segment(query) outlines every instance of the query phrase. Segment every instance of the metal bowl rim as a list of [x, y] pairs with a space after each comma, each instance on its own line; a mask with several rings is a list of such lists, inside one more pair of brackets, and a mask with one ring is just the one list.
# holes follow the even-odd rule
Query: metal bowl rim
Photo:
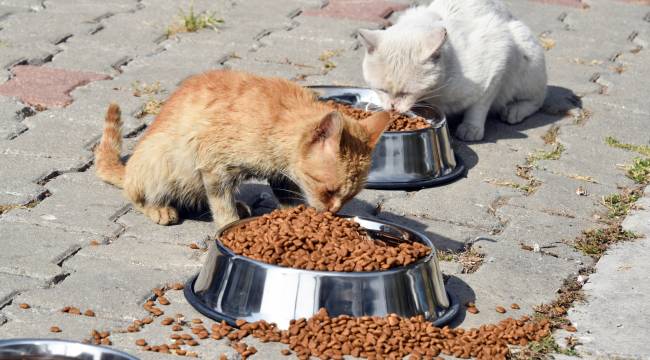
[[343, 215], [336, 215], [334, 216], [350, 219], [357, 218], [363, 220], [375, 222], [384, 225], [392, 226], [404, 231], [411, 233], [424, 241], [424, 244], [431, 248], [431, 252], [426, 256], [419, 259], [413, 263], [406, 266], [402, 266], [380, 271], [356, 272], [351, 272], [329, 271], [300, 269], [272, 264], [267, 263], [242, 255], [237, 254], [223, 244], [220, 240], [221, 235], [226, 231], [232, 228], [259, 218], [264, 215], [234, 221], [226, 225], [220, 229], [214, 239], [210, 240], [215, 242], [221, 253], [233, 259], [240, 259], [260, 266], [264, 266], [288, 271], [303, 272], [315, 275], [345, 277], [361, 277], [380, 276], [405, 271], [425, 264], [431, 261], [435, 255], [437, 258], [435, 244], [426, 236], [418, 231], [409, 229], [391, 222], [359, 216]]
[[[103, 346], [99, 346], [71, 340], [43, 338], [16, 338], [14, 339], [4, 339], [0, 340], [0, 350], [12, 345], [34, 345], [52, 343], [63, 344], [67, 344], [89, 348], [98, 350], [110, 354], [123, 357], [130, 360], [139, 360], [137, 357], [116, 349]], [[46, 354], [49, 356], [57, 356], [55, 355], [66, 356], [59, 354]]]

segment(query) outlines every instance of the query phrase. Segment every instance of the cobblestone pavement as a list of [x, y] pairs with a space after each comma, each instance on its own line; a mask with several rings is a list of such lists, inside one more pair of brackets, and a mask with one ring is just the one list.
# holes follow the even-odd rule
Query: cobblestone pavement
[[[151, 343], [162, 342], [171, 332], [156, 321], [135, 334], [123, 331], [134, 320], [147, 315], [141, 305], [153, 295], [151, 288], [175, 281], [184, 281], [197, 272], [205, 255], [204, 249], [214, 227], [205, 219], [186, 220], [178, 226], [159, 227], [131, 209], [118, 190], [95, 179], [91, 149], [99, 141], [106, 104], [116, 100], [123, 109], [127, 142], [131, 146], [153, 117], [150, 112], [187, 76], [204, 70], [225, 67], [294, 79], [305, 84], [363, 85], [360, 63], [363, 51], [354, 35], [357, 28], [383, 25], [391, 11], [400, 9], [410, 1], [332, 1], [322, 9], [320, 0], [195, 0], [195, 11], [212, 11], [224, 21], [218, 28], [167, 36], [167, 28], [179, 20], [179, 6], [188, 11], [189, 2], [172, 0], [0, 0], [0, 119], [0, 337], [52, 337], [82, 340], [94, 329], [110, 331], [113, 345], [145, 359], [167, 356], [139, 351], [133, 340], [144, 337]], [[645, 1], [509, 0], [511, 10], [529, 24], [545, 43], [552, 95], [545, 111], [515, 126], [489, 121], [485, 142], [476, 143], [455, 142], [454, 146], [469, 168], [467, 177], [445, 186], [413, 192], [364, 191], [345, 208], [347, 212], [387, 219], [424, 231], [434, 239], [440, 250], [449, 251], [441, 266], [450, 279], [447, 287], [483, 311], [476, 315], [461, 313], [454, 325], [472, 326], [533, 312], [533, 306], [554, 300], [563, 281], [595, 262], [574, 248], [574, 241], [583, 230], [602, 227], [603, 197], [634, 185], [621, 168], [639, 154], [605, 144], [608, 135], [624, 143], [648, 145], [650, 139], [647, 82], [650, 77], [650, 8]], [[628, 258], [630, 279], [648, 280], [639, 257], [648, 254], [647, 240], [623, 244], [601, 259], [587, 293], [595, 302], [579, 306], [571, 316], [585, 345], [577, 348], [585, 357], [619, 355], [631, 358], [650, 358], [648, 343], [640, 340], [631, 350], [617, 350], [616, 341], [598, 341], [622, 331], [647, 335], [647, 327], [630, 318], [648, 319], [648, 309], [631, 307], [630, 299], [649, 296], [631, 285], [621, 289], [616, 263]], [[208, 341], [195, 348], [201, 358], [236, 357], [226, 341]], [[171, 291], [167, 314], [183, 313], [188, 318], [199, 317], [178, 292]], [[265, 359], [279, 357], [282, 344], [263, 344], [250, 340], [260, 351], [253, 358]], [[593, 320], [627, 300], [627, 316], [605, 323]], [[241, 197], [251, 204], [270, 188], [260, 184], [245, 185]], [[58, 311], [66, 305], [95, 310], [96, 317], [69, 315]], [[501, 315], [491, 309], [516, 302], [522, 309]], [[647, 227], [648, 213], [639, 213], [634, 221]], [[259, 214], [274, 206], [268, 200], [254, 209]], [[51, 325], [60, 326], [62, 333], [49, 333]], [[482, 265], [475, 267], [476, 253], [482, 254]], [[478, 237], [489, 237], [491, 241], [472, 241]], [[31, 309], [18, 308], [27, 302]]]

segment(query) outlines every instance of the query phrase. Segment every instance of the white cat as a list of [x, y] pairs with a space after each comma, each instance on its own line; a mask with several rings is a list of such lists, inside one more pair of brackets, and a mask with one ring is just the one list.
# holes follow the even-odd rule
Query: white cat
[[383, 107], [406, 111], [418, 101], [425, 101], [438, 107], [447, 114], [464, 113], [463, 121], [456, 130], [456, 136], [463, 140], [474, 141], [483, 139], [485, 120], [489, 111], [495, 111], [506, 123], [515, 124], [537, 111], [544, 102], [547, 80], [544, 51], [529, 28], [511, 15], [507, 8], [499, 0], [435, 0], [428, 6], [419, 6], [406, 10], [394, 25], [385, 30], [359, 30], [360, 39], [367, 49], [363, 64], [363, 73], [368, 86], [380, 91]]

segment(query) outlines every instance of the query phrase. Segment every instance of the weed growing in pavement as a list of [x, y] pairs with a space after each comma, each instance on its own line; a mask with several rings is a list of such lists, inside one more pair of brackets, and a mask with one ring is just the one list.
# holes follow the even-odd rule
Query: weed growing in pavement
[[206, 28], [210, 28], [217, 30], [219, 25], [223, 24], [223, 19], [217, 18], [215, 13], [210, 13], [203, 11], [195, 14], [193, 4], [191, 4], [188, 13], [181, 9], [179, 11], [180, 20], [176, 23], [169, 26], [166, 33], [168, 38], [180, 33], [189, 32], [194, 32]]

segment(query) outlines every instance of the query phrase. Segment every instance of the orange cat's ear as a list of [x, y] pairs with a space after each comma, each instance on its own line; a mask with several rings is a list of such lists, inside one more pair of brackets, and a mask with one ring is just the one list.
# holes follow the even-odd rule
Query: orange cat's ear
[[368, 145], [373, 148], [376, 144], [383, 132], [387, 129], [391, 122], [391, 118], [388, 112], [379, 112], [375, 114], [358, 122], [368, 131], [369, 137]]
[[312, 136], [312, 144], [314, 145], [318, 144], [322, 146], [323, 150], [329, 153], [336, 155], [339, 151], [343, 127], [343, 120], [339, 112], [333, 111], [324, 116], [314, 130]]

